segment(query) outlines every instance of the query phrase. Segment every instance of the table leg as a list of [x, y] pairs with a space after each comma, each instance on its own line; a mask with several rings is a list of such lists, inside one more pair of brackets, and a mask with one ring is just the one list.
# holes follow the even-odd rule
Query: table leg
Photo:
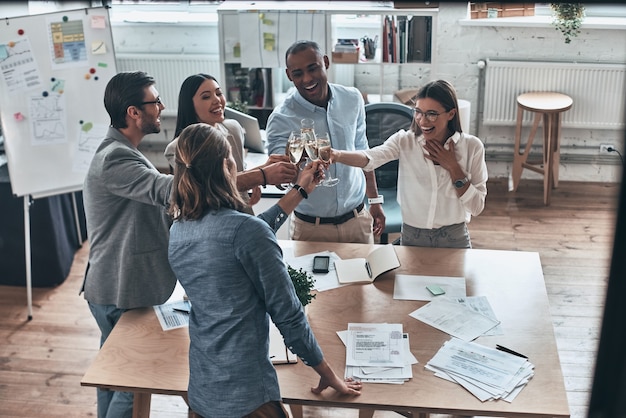
[[151, 395], [150, 393], [146, 393], [134, 392], [133, 411], [133, 418], [149, 418], [150, 413]]
[[302, 418], [303, 416], [303, 406], [300, 404], [288, 404], [289, 410], [290, 408], [292, 418]]
[[359, 409], [359, 418], [372, 418], [374, 414], [375, 410], [373, 409]]
[[551, 157], [552, 147], [550, 138], [551, 134], [550, 116], [547, 114], [543, 114], [543, 122], [544, 128], [543, 137], [543, 168], [544, 172], [543, 174], [544, 204], [547, 205], [549, 204], [550, 192], [552, 183], [551, 180], [552, 176], [551, 165]]
[[521, 167], [525, 160], [524, 156], [520, 154], [521, 141], [522, 125], [523, 109], [518, 106], [517, 119], [516, 131], [515, 136], [514, 151], [512, 169], [512, 186], [511, 191], [515, 191], [518, 187], [522, 172], [523, 168]]
[[553, 159], [553, 187], [556, 188], [558, 187], [558, 183], [560, 163], [560, 147], [561, 125], [561, 113], [555, 113], [553, 119], [554, 128], [553, 143], [554, 152]]

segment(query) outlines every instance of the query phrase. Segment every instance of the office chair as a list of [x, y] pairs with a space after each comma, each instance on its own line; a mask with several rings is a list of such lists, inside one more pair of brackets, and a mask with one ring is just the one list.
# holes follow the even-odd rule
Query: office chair
[[[393, 102], [370, 103], [365, 105], [366, 121], [366, 131], [369, 147], [373, 148], [381, 144], [390, 136], [401, 129], [409, 130], [413, 117], [412, 108], [404, 104]], [[398, 160], [388, 162], [375, 170], [375, 174], [379, 192], [384, 198], [383, 209], [386, 216], [386, 226], [381, 236], [380, 243], [384, 244], [388, 243], [388, 233], [401, 233], [402, 219], [400, 207], [396, 199], [398, 172]], [[392, 243], [399, 244], [399, 238]]]

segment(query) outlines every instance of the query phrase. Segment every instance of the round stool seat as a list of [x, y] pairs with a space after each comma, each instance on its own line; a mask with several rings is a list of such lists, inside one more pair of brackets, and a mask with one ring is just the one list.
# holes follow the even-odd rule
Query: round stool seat
[[573, 101], [571, 97], [562, 93], [550, 92], [531, 92], [522, 94], [517, 97], [517, 104], [526, 110], [534, 112], [550, 113], [555, 112], [562, 112], [571, 108]]

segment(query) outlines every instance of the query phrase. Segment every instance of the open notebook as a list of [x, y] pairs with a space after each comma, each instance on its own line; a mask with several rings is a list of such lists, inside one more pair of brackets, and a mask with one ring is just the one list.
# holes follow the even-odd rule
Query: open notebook
[[394, 249], [392, 244], [388, 244], [375, 249], [365, 258], [359, 258], [336, 260], [335, 265], [338, 281], [343, 284], [354, 283], [371, 283], [380, 275], [388, 271], [396, 268], [400, 266], [400, 262]]

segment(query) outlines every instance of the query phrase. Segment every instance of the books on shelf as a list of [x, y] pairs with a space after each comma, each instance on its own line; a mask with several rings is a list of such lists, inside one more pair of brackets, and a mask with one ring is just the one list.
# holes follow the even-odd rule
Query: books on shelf
[[390, 15], [384, 16], [383, 29], [383, 62], [394, 63], [430, 62], [431, 56], [432, 16]]
[[354, 283], [372, 283], [377, 277], [386, 272], [394, 269], [400, 266], [400, 262], [395, 251], [392, 244], [388, 244], [375, 249], [365, 258], [358, 258], [339, 260], [335, 260], [335, 268], [337, 275], [338, 281], [343, 284]]

